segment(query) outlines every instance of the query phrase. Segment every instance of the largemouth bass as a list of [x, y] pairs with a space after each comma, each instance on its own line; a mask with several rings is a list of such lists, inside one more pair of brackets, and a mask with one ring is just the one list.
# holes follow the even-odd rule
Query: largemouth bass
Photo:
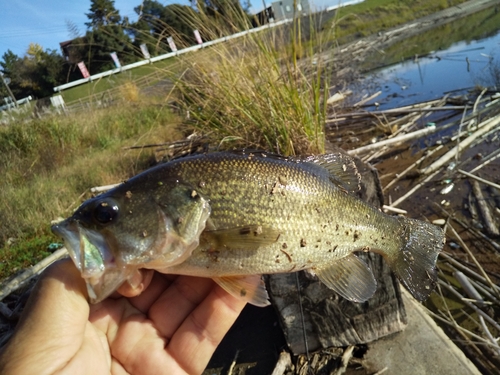
[[439, 228], [426, 222], [402, 217], [389, 216], [358, 199], [352, 193], [359, 189], [359, 177], [353, 159], [341, 152], [303, 158], [286, 158], [260, 153], [225, 153], [221, 152], [187, 157], [159, 165], [134, 177], [115, 188], [83, 203], [71, 217], [52, 227], [53, 231], [62, 237], [74, 262], [86, 281], [91, 302], [101, 301], [142, 268], [154, 269], [160, 272], [212, 278], [228, 292], [261, 307], [270, 303], [260, 275], [310, 270], [325, 284], [342, 296], [352, 301], [367, 301], [376, 290], [376, 281], [369, 267], [354, 254], [360, 251], [372, 251], [381, 254], [401, 281], [418, 301], [426, 299], [433, 289], [436, 281], [435, 262], [444, 242], [444, 232]]

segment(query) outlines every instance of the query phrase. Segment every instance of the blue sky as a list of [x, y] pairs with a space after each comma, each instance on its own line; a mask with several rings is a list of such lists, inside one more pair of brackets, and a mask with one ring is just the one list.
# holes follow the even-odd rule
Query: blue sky
[[[87, 27], [83, 24], [88, 21], [86, 14], [90, 7], [90, 0], [0, 0], [0, 57], [9, 49], [19, 56], [23, 56], [31, 42], [38, 43], [45, 49], [59, 50], [59, 43], [73, 38], [68, 27], [68, 22], [75, 24], [82, 35]], [[141, 0], [115, 0], [115, 6], [119, 11], [121, 16], [128, 16], [131, 20], [135, 20], [137, 16], [133, 9], [141, 4]], [[312, 3], [321, 8], [338, 3], [340, 0], [313, 0]], [[259, 11], [263, 8], [263, 0], [251, 0], [252, 10]], [[173, 3], [188, 4], [186, 0], [177, 1], [171, 0], [159, 0], [165, 5]], [[272, 0], [266, 0], [266, 4], [270, 4]]]

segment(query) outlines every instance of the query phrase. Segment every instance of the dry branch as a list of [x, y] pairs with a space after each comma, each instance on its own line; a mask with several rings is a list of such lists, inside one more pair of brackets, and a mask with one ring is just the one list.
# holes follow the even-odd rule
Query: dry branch
[[439, 171], [435, 171], [434, 173], [428, 176], [422, 181], [418, 184], [416, 185], [409, 191], [404, 195], [393, 202], [390, 206], [395, 207], [401, 203], [409, 197], [424, 185], [437, 175]]
[[452, 287], [448, 284], [441, 280], [438, 281], [441, 287], [443, 287], [451, 293], [460, 299], [462, 303], [463, 303], [473, 310], [479, 315], [483, 316], [493, 327], [499, 331], [500, 331], [500, 325], [483, 311], [468, 301], [463, 298], [463, 296]]
[[469, 280], [466, 275], [465, 275], [460, 271], [455, 271], [453, 274], [455, 278], [460, 284], [468, 296], [472, 299], [477, 302], [479, 306], [483, 307], [485, 306], [485, 302], [484, 300], [476, 289]]
[[500, 185], [496, 184], [492, 182], [479, 177], [467, 172], [460, 169], [459, 168], [458, 172], [464, 175], [473, 179], [500, 190]]
[[63, 247], [41, 261], [10, 281], [0, 289], [0, 301], [2, 300], [11, 293], [24, 285], [33, 277], [39, 274], [47, 267], [54, 262], [66, 256], [67, 254], [67, 249]]
[[359, 101], [352, 106], [357, 107], [361, 106], [371, 100], [379, 96], [382, 92], [383, 91], [377, 91], [376, 93], [363, 99]]
[[500, 115], [498, 115], [478, 125], [481, 128], [475, 132], [461, 142], [436, 161], [429, 166], [420, 171], [421, 173], [426, 174], [432, 173], [440, 168], [447, 163], [453, 158], [460, 152], [468, 147], [475, 140], [488, 132], [500, 123]]
[[478, 207], [485, 225], [485, 228], [489, 235], [495, 236], [495, 237], [500, 235], [500, 233], [491, 212], [489, 207], [486, 202], [478, 182], [475, 180], [471, 181], [473, 192], [475, 196]]
[[369, 151], [381, 148], [385, 146], [392, 145], [405, 142], [413, 139], [420, 138], [433, 133], [439, 129], [434, 126], [431, 126], [424, 129], [417, 130], [417, 131], [399, 136], [394, 138], [388, 139], [372, 144], [360, 147], [356, 149], [347, 151], [351, 155], [357, 155]]
[[491, 284], [490, 285], [491, 281], [490, 282], [485, 278], [476, 272], [465, 266], [456, 260], [454, 259], [449, 255], [443, 252], [441, 252], [439, 257], [443, 257], [449, 263], [475, 279], [485, 284], [489, 284], [489, 286], [491, 289], [496, 291], [496, 293], [500, 293], [500, 287], [494, 284]]

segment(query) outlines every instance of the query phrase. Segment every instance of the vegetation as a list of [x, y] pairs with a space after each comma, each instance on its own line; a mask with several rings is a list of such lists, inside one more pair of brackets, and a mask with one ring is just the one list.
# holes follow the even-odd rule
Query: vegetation
[[[412, 58], [426, 54], [430, 51], [442, 51], [448, 49], [451, 45], [460, 41], [465, 41], [470, 42], [474, 40], [485, 38], [491, 35], [492, 31], [500, 24], [500, 13], [490, 8], [466, 17], [422, 33], [406, 39], [401, 43], [397, 43], [390, 46], [384, 50], [384, 54], [376, 61], [368, 61], [363, 64], [363, 68], [367, 70], [401, 61], [408, 58]], [[404, 48], [401, 44], [404, 43]]]
[[[176, 119], [161, 101], [150, 99], [146, 102], [130, 101], [120, 106], [67, 116], [52, 116], [31, 122], [18, 121], [7, 127], [0, 127], [0, 147], [2, 154], [0, 161], [0, 223], [0, 278], [7, 276], [15, 269], [35, 262], [47, 254], [47, 244], [60, 240], [50, 234], [50, 221], [62, 216], [68, 216], [82, 201], [90, 196], [89, 189], [94, 186], [116, 183], [148, 167], [154, 161], [152, 152], [123, 149], [125, 146], [170, 141], [184, 137], [176, 127]], [[132, 86], [128, 97], [134, 101]]]
[[[141, 98], [131, 77], [122, 81], [121, 91], [126, 103], [114, 107], [66, 116], [51, 116], [38, 119], [21, 118], [7, 127], [0, 128], [0, 172], [3, 177], [0, 181], [0, 266], [0, 278], [9, 275], [15, 268], [26, 267], [26, 258], [34, 262], [46, 254], [46, 244], [58, 240], [49, 233], [49, 221], [60, 216], [67, 216], [87, 196], [89, 187], [121, 181], [147, 167], [152, 157], [151, 153], [123, 149], [124, 146], [172, 141], [183, 137], [194, 128], [211, 136], [216, 147], [242, 147], [265, 148], [285, 155], [322, 152], [324, 144], [323, 124], [326, 113], [325, 86], [329, 81], [328, 67], [313, 57], [330, 33], [316, 34], [315, 28], [302, 26], [303, 18], [290, 29], [270, 31], [200, 51], [192, 58], [178, 60], [177, 75], [170, 76], [177, 88], [176, 100], [183, 116], [189, 115], [189, 121], [179, 128], [180, 120], [172, 114], [165, 103], [170, 96]], [[182, 17], [192, 28], [199, 29], [205, 40], [225, 35], [249, 26], [249, 19], [241, 7], [232, 8], [224, 4], [204, 3], [197, 13], [183, 12]], [[111, 24], [124, 26], [128, 20], [110, 17], [99, 18], [96, 11], [89, 21], [93, 28], [94, 36]], [[91, 4], [114, 5], [110, 0], [95, 1]], [[15, 55], [3, 61], [16, 61]], [[156, 5], [145, 0], [146, 5]]]
[[[0, 61], [0, 69], [2, 74], [9, 78], [11, 83], [9, 85], [13, 95], [18, 99], [24, 98], [29, 96], [36, 97], [46, 97], [52, 95], [54, 86], [65, 79], [66, 74], [64, 70], [65, 62], [63, 58], [56, 51], [48, 50], [44, 50], [38, 44], [32, 43], [29, 47], [25, 56], [21, 58], [9, 50], [3, 56], [3, 61]], [[10, 96], [3, 84], [0, 84], [0, 97], [5, 97]]]
[[364, 37], [400, 24], [403, 24], [417, 18], [423, 17], [447, 8], [457, 5], [467, 0], [438, 0], [434, 1], [422, 0], [371, 0], [356, 4], [348, 7], [340, 8], [336, 14], [331, 25], [337, 42], [341, 44], [348, 42], [360, 37]]
[[[322, 85], [328, 81], [328, 68], [315, 61], [313, 47], [306, 51], [300, 48], [301, 44], [295, 29], [282, 31], [276, 28], [262, 34], [251, 34], [242, 40], [220, 44], [195, 59], [186, 59], [182, 77], [176, 83], [181, 95], [180, 102], [185, 111], [189, 113], [193, 125], [205, 134], [210, 134], [214, 142], [221, 147], [250, 147], [270, 150], [285, 155], [320, 153], [324, 151], [324, 122], [326, 115], [326, 96], [328, 92]], [[206, 35], [216, 28], [210, 22], [211, 18], [202, 15], [192, 21], [194, 26]], [[321, 43], [321, 38], [312, 30], [310, 34], [315, 46]], [[239, 22], [245, 22], [245, 16], [241, 12]], [[299, 48], [302, 59], [299, 63], [297, 57]], [[292, 31], [292, 37], [286, 34]], [[232, 15], [233, 21], [237, 14]]]
[[[110, 53], [115, 52], [121, 65], [128, 64], [145, 58], [140, 44], [145, 44], [152, 57], [169, 52], [171, 48], [167, 42], [167, 37], [172, 37], [179, 49], [196, 43], [192, 28], [184, 19], [193, 18], [200, 12], [213, 19], [226, 19], [236, 10], [240, 12], [248, 12], [249, 3], [243, 8], [237, 0], [209, 0], [194, 2], [195, 7], [173, 4], [165, 6], [154, 0], [145, 0], [135, 8], [139, 19], [131, 23], [127, 17], [122, 18], [114, 5], [114, 0], [91, 0], [86, 31], [82, 36], [75, 25], [70, 25], [70, 31], [75, 37], [64, 44], [64, 58], [58, 51], [45, 50], [36, 43], [31, 44], [25, 56], [20, 57], [9, 50], [3, 54], [0, 64], [0, 71], [10, 79], [10, 87], [17, 100], [30, 95], [36, 99], [53, 95], [53, 87], [82, 78], [78, 63], [83, 62], [91, 75], [116, 68]], [[242, 24], [229, 23], [232, 32], [242, 31]], [[0, 97], [7, 97], [10, 93], [0, 84]], [[204, 40], [209, 40], [208, 34], [204, 34]], [[216, 35], [216, 30], [212, 30], [210, 35]], [[246, 18], [251, 17], [246, 13]]]

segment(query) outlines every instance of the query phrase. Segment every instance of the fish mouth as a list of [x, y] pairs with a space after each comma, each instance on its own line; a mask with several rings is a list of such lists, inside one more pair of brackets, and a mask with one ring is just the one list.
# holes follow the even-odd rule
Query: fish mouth
[[52, 226], [52, 231], [57, 235], [63, 238], [66, 247], [71, 258], [85, 281], [89, 297], [91, 303], [98, 303], [107, 297], [114, 291], [128, 278], [130, 271], [125, 267], [117, 264], [110, 246], [105, 237], [99, 232], [87, 229], [74, 220], [68, 219]]

